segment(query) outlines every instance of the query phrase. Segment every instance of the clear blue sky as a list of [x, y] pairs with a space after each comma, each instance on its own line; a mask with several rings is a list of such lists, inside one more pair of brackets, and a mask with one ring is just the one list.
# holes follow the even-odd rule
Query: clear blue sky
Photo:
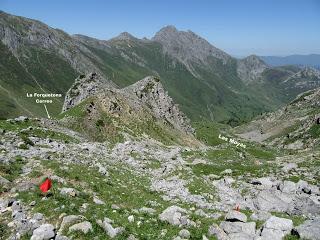
[[205, 38], [214, 45], [233, 55], [242, 56], [251, 54], [266, 55], [280, 55], [299, 54], [320, 53], [320, 0], [212, 0], [88, 0], [0, 0], [0, 9], [13, 14], [40, 20], [53, 27], [61, 29], [71, 34], [78, 33], [102, 39], [108, 39], [117, 35], [121, 32], [127, 31], [139, 38], [146, 37], [150, 38], [162, 27], [166, 25], [173, 25], [182, 30], [191, 30]]

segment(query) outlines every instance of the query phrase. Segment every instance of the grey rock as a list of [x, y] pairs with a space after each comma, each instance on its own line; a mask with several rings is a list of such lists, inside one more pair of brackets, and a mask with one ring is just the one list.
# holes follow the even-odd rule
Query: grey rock
[[80, 231], [84, 233], [85, 234], [90, 233], [88, 232], [93, 232], [93, 229], [91, 223], [87, 221], [83, 221], [85, 222], [78, 223], [69, 227], [69, 232], [78, 231]]
[[6, 185], [10, 183], [11, 182], [0, 175], [0, 185]]
[[114, 204], [112, 204], [111, 207], [113, 210], [119, 210], [120, 208], [118, 205]]
[[290, 194], [283, 193], [279, 191], [271, 189], [269, 190], [264, 190], [260, 192], [254, 200], [254, 203], [258, 210], [267, 211], [273, 211], [284, 212], [288, 210], [290, 206], [290, 205], [293, 201], [293, 196]]
[[122, 227], [118, 227], [114, 228], [111, 224], [112, 222], [113, 221], [105, 217], [104, 221], [100, 220], [97, 220], [97, 224], [102, 227], [110, 238], [114, 238], [118, 235], [125, 231], [126, 230]]
[[[202, 240], [210, 240], [205, 236], [207, 235], [202, 235]], [[218, 240], [219, 240], [219, 239], [218, 238]]]
[[135, 222], [133, 221], [135, 220], [133, 215], [129, 215], [131, 216], [128, 216], [128, 221], [131, 223]]
[[320, 203], [317, 197], [309, 196], [310, 195], [305, 195], [303, 196], [296, 196], [296, 197], [288, 209], [287, 212], [293, 215], [303, 215], [301, 214], [308, 215], [319, 215], [320, 213]]
[[35, 213], [32, 218], [33, 219], [39, 221], [44, 219], [44, 217], [42, 213]]
[[28, 117], [24, 116], [20, 116], [16, 118], [13, 120], [16, 122], [26, 122], [30, 119]]
[[101, 166], [99, 166], [99, 170], [98, 168], [99, 173], [105, 176], [108, 176], [109, 175], [107, 169], [105, 167]]
[[58, 233], [62, 233], [65, 228], [71, 225], [75, 225], [73, 224], [80, 222], [83, 218], [82, 216], [76, 215], [69, 215], [64, 217], [63, 218], [63, 219], [60, 225], [60, 227]]
[[254, 212], [250, 217], [250, 219], [252, 219], [254, 221], [264, 221], [271, 217], [271, 213], [264, 211], [256, 211], [258, 212]]
[[99, 205], [102, 205], [106, 203], [95, 196], [93, 198], [93, 202]]
[[209, 228], [208, 231], [208, 235], [209, 237], [213, 236], [217, 238], [219, 240], [230, 240], [230, 239], [226, 233], [216, 224], [212, 224]]
[[2, 199], [1, 197], [0, 202], [0, 210], [1, 212], [5, 210], [9, 205], [9, 200], [7, 199]]
[[179, 236], [177, 236], [172, 239], [174, 240], [184, 240]]
[[66, 183], [65, 179], [63, 179], [63, 178], [56, 175], [53, 175], [49, 178], [52, 178], [50, 179], [58, 182], [64, 184]]
[[224, 230], [228, 235], [229, 238], [232, 239], [253, 239], [255, 236], [255, 229], [256, 225], [255, 222], [250, 222], [246, 223], [240, 222], [227, 222], [225, 221], [220, 223], [220, 228]]
[[226, 169], [219, 174], [221, 175], [228, 175], [232, 174], [233, 170], [232, 172], [232, 169]]
[[190, 237], [190, 232], [188, 230], [184, 229], [183, 229], [179, 231], [179, 236], [184, 239], [189, 239]]
[[44, 224], [34, 230], [30, 240], [48, 240], [52, 238], [54, 238], [55, 234], [54, 229], [55, 229], [53, 225], [49, 224]]
[[207, 217], [208, 215], [201, 209], [197, 209], [194, 213], [194, 214], [199, 216], [202, 217]]
[[185, 209], [175, 206], [171, 206], [166, 209], [159, 215], [159, 219], [162, 221], [164, 221], [168, 222], [173, 225], [187, 225], [191, 224], [189, 219], [186, 216], [187, 212]]
[[298, 165], [295, 163], [288, 163], [284, 165], [282, 169], [282, 171], [287, 173], [291, 171], [292, 170], [294, 170], [298, 168]]
[[61, 235], [57, 235], [55, 238], [55, 240], [69, 240], [69, 238], [65, 236]]
[[296, 231], [297, 231], [300, 237], [300, 238], [307, 239], [320, 240], [320, 218], [315, 218], [317, 219], [309, 220], [305, 221], [305, 222], [297, 227], [296, 226]]
[[18, 183], [16, 186], [18, 190], [18, 192], [21, 192], [31, 190], [35, 188], [35, 184], [34, 184], [30, 182], [20, 182], [22, 183]]
[[61, 188], [60, 190], [60, 194], [69, 196], [74, 197], [78, 195], [78, 191], [72, 188]]
[[297, 187], [297, 191], [299, 191], [307, 194], [311, 194], [311, 189], [309, 185], [306, 181], [301, 180], [300, 179], [296, 185]]
[[294, 193], [296, 190], [296, 184], [294, 182], [290, 181], [285, 181], [281, 184], [280, 184], [279, 188], [282, 192], [287, 193]]
[[154, 208], [143, 207], [139, 209], [139, 212], [142, 213], [146, 213], [151, 215], [157, 212], [155, 211], [157, 210], [152, 209]]
[[261, 236], [263, 240], [266, 239], [280, 240], [286, 235], [290, 233], [293, 227], [293, 223], [291, 219], [279, 218], [280, 217], [271, 216], [265, 223], [261, 232]]
[[127, 239], [128, 240], [138, 240], [138, 238], [137, 238], [132, 234], [131, 233]]
[[262, 178], [253, 179], [250, 183], [254, 185], [261, 185], [265, 188], [267, 189], [272, 188], [272, 187], [274, 184], [274, 182], [268, 177], [260, 177]]
[[232, 210], [230, 211], [226, 214], [225, 219], [226, 221], [235, 222], [235, 221], [242, 222], [247, 222], [247, 216], [243, 213], [242, 213], [238, 211]]

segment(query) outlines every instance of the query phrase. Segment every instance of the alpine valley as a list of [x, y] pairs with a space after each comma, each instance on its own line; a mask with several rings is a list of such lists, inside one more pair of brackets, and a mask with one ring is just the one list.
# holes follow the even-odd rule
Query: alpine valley
[[[254, 54], [242, 59], [234, 58], [191, 31], [180, 31], [171, 25], [161, 29], [150, 39], [139, 39], [125, 32], [110, 40], [101, 40], [81, 35], [70, 35], [61, 30], [52, 28], [39, 21], [0, 12], [0, 239], [65, 240], [71, 239], [182, 240], [188, 239], [249, 240], [275, 240], [320, 239], [320, 70], [296, 65], [270, 66]], [[32, 96], [40, 96], [39, 104]], [[46, 101], [42, 96], [51, 96]]]

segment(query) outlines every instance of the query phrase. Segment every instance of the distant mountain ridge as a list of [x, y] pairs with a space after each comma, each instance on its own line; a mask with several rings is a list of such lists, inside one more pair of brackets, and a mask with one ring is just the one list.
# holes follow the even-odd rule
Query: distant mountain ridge
[[[26, 93], [30, 91], [37, 91], [66, 93], [78, 74], [98, 73], [106, 84], [115, 88], [124, 88], [150, 75], [158, 77], [174, 101], [180, 105], [180, 109], [192, 120], [210, 120], [234, 124], [238, 124], [266, 111], [273, 110], [293, 99], [298, 93], [314, 88], [306, 84], [301, 88], [300, 80], [304, 83], [311, 81], [317, 85], [320, 79], [315, 75], [295, 79], [294, 83], [281, 84], [285, 80], [299, 72], [301, 68], [289, 67], [274, 68], [269, 66], [255, 56], [249, 57], [243, 60], [238, 60], [212, 45], [204, 39], [190, 31], [180, 31], [172, 26], [163, 27], [151, 40], [137, 38], [128, 33], [123, 33], [116, 37], [109, 40], [101, 40], [81, 35], [69, 35], [63, 31], [51, 28], [41, 22], [0, 12], [0, 101], [0, 116], [4, 118], [21, 114], [40, 116], [46, 116], [42, 105], [33, 104], [30, 99], [26, 99]], [[63, 104], [62, 98], [47, 107], [53, 116], [58, 115]]]
[[261, 59], [271, 66], [275, 66], [292, 65], [306, 66], [313, 67], [319, 69], [320, 69], [320, 54], [318, 54], [300, 55], [296, 54], [297, 55], [282, 56], [284, 57], [278, 56], [259, 56]]

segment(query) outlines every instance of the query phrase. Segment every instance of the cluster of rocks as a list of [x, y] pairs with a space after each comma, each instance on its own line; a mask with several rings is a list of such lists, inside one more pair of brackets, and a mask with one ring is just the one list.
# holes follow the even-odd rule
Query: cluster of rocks
[[209, 227], [208, 234], [210, 236], [215, 236], [219, 240], [237, 240], [241, 239], [248, 240], [266, 240], [270, 239], [281, 240], [287, 235], [293, 234], [297, 237], [300, 237], [304, 239], [319, 239], [319, 225], [316, 225], [319, 223], [319, 219], [310, 220], [303, 224], [295, 228], [291, 219], [282, 218], [274, 216], [271, 216], [267, 218], [262, 226], [258, 229], [256, 229], [256, 222], [247, 222], [247, 216], [240, 212], [234, 211], [230, 211], [225, 217], [225, 221], [222, 221], [219, 226], [216, 224], [214, 224]]

